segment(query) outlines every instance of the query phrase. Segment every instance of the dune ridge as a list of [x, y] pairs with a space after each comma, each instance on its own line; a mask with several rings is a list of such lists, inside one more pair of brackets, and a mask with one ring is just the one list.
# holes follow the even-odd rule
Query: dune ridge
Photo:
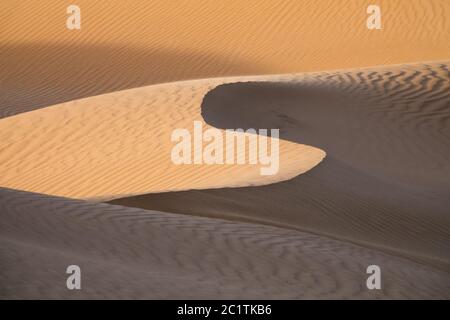
[[279, 127], [281, 139], [317, 146], [328, 153], [325, 161], [312, 170], [290, 180], [263, 187], [228, 188], [142, 195], [114, 200], [110, 203], [149, 209], [257, 222], [322, 234], [391, 252], [446, 270], [450, 270], [450, 224], [448, 192], [450, 183], [444, 172], [449, 172], [450, 102], [448, 62], [380, 67], [326, 73], [305, 74], [286, 81], [278, 79], [270, 82], [241, 82], [224, 84], [209, 91], [202, 104], [202, 114], [206, 122], [217, 127]]
[[[200, 1], [194, 0], [76, 1], [81, 8], [81, 30], [69, 31], [65, 27], [67, 1], [0, 1], [0, 264], [0, 299], [43, 298], [300, 299], [304, 298], [387, 299], [450, 299], [450, 218], [449, 214], [450, 112], [450, 2], [446, 0], [378, 0], [382, 13], [382, 30], [366, 29], [368, 0], [296, 0]], [[170, 161], [170, 132], [176, 128], [191, 128], [194, 121], [202, 121], [206, 128], [281, 128], [281, 167], [277, 176], [260, 177], [259, 166], [175, 167]], [[81, 265], [83, 291], [68, 291], [65, 285], [67, 265]], [[374, 263], [382, 269], [382, 290], [368, 290], [366, 268]]]
[[447, 0], [422, 0], [376, 1], [382, 9], [382, 31], [369, 31], [366, 27], [366, 7], [373, 3], [368, 0], [339, 1], [333, 0], [289, 0], [281, 2], [274, 0], [232, 0], [220, 4], [215, 1], [182, 0], [177, 2], [136, 0], [131, 3], [80, 0], [76, 2], [81, 8], [82, 26], [80, 31], [69, 31], [65, 27], [67, 1], [61, 0], [43, 2], [6, 0], [0, 3], [1, 26], [0, 33], [0, 118], [47, 106], [109, 92], [161, 83], [191, 79], [256, 74], [277, 74], [353, 68], [448, 59], [450, 50], [449, 18], [450, 6]]
[[[200, 107], [203, 97], [214, 86], [231, 81], [253, 79], [249, 78], [219, 78], [171, 83], [126, 90], [78, 100], [0, 119], [0, 170], [5, 173], [0, 177], [0, 185], [11, 188], [81, 199], [109, 200], [125, 196], [156, 192], [196, 189], [245, 186], [272, 183], [291, 178], [312, 168], [324, 158], [325, 152], [317, 148], [280, 139], [280, 170], [276, 175], [261, 176], [260, 165], [245, 164], [217, 165], [175, 165], [171, 158], [171, 151], [176, 143], [171, 141], [172, 130], [179, 128], [185, 128], [192, 132], [194, 121], [203, 121], [205, 130], [210, 127], [202, 120]], [[231, 141], [224, 141], [225, 148]]]
[[[100, 201], [115, 199], [112, 203], [149, 209], [272, 224], [325, 235], [398, 254], [445, 270], [449, 268], [449, 242], [450, 228], [447, 196], [448, 182], [442, 172], [448, 170], [449, 151], [447, 147], [449, 110], [448, 77], [448, 61], [300, 74], [206, 79], [157, 85], [88, 98], [50, 107], [1, 120], [3, 169], [2, 185], [11, 188]], [[225, 166], [174, 170], [169, 158], [170, 148], [160, 140], [170, 137], [171, 126], [163, 126], [168, 117], [177, 127], [187, 127], [202, 117], [206, 124], [221, 128], [281, 128], [282, 173], [272, 178], [261, 178], [258, 171], [246, 166], [234, 169]], [[319, 162], [323, 156], [320, 149], [304, 146], [303, 141], [330, 151], [329, 158], [310, 173], [294, 178]], [[287, 180], [267, 187], [234, 188], [249, 185], [274, 183]], [[216, 190], [172, 192], [182, 190], [211, 188]], [[98, 126], [99, 118], [104, 125]], [[425, 237], [416, 237], [417, 232]]]

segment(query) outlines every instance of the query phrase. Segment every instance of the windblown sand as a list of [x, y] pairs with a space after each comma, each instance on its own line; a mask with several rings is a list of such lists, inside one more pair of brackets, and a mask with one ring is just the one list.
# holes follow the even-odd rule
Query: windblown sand
[[449, 179], [444, 172], [450, 172], [450, 97], [447, 62], [424, 65], [396, 66], [304, 75], [285, 82], [278, 79], [274, 82], [242, 82], [222, 85], [210, 91], [202, 103], [202, 115], [209, 124], [218, 127], [280, 127], [281, 139], [310, 144], [327, 151], [327, 157], [316, 168], [290, 180], [262, 187], [231, 188], [142, 195], [112, 201], [116, 204], [174, 212], [240, 219], [323, 234], [392, 252], [448, 269], [450, 253]]
[[[174, 129], [185, 128], [193, 132], [194, 121], [203, 121], [201, 114], [201, 103], [204, 96], [216, 83], [220, 84], [224, 82], [219, 80], [199, 80], [199, 81], [152, 86], [107, 94], [66, 103], [0, 120], [0, 140], [3, 151], [0, 156], [1, 170], [6, 173], [0, 178], [0, 183], [5, 187], [75, 198], [101, 199], [105, 200], [129, 195], [153, 192], [257, 185], [271, 183], [292, 178], [318, 164], [326, 154], [320, 149], [287, 141], [280, 141], [280, 168], [278, 174], [262, 176], [259, 169], [267, 165], [174, 165], [171, 158], [171, 151], [177, 142], [171, 142], [171, 134]], [[204, 123], [204, 130], [211, 126]], [[228, 144], [234, 143], [228, 139]]]
[[[43, 297], [48, 298], [116, 298], [202, 299], [221, 298], [238, 299], [361, 298], [437, 298], [448, 297], [448, 273], [377, 251], [306, 233], [266, 226], [123, 207], [48, 196], [4, 189], [0, 193], [0, 204], [2, 208], [0, 267], [1, 298]], [[374, 263], [383, 266], [383, 291], [366, 290], [366, 266]], [[76, 262], [82, 270], [82, 291], [68, 291], [65, 286], [66, 278], [65, 269]]]
[[81, 9], [81, 31], [70, 31], [65, 28], [67, 1], [2, 0], [0, 4], [0, 19], [2, 23], [0, 30], [0, 116], [6, 116], [80, 98], [158, 83], [209, 77], [264, 74], [275, 74], [363, 67], [411, 62], [449, 59], [450, 48], [450, 5], [448, 0], [376, 0], [382, 9], [382, 31], [369, 31], [366, 27], [366, 8], [374, 2], [370, 0], [262, 0], [229, 0], [222, 3], [212, 0], [182, 0], [172, 1], [158, 0], [108, 1], [76, 0]]
[[[367, 1], [224, 1], [167, 1], [99, 2], [81, 0], [82, 30], [72, 32], [64, 28], [66, 1], [3, 1], [0, 5], [0, 187], [0, 298], [328, 298], [450, 298], [450, 122], [450, 34], [448, 1], [378, 1], [383, 10], [383, 31], [368, 31], [365, 27]], [[280, 128], [280, 170], [275, 176], [260, 176], [260, 165], [176, 166], [170, 160], [172, 129], [192, 128], [194, 120], [202, 121], [205, 128]], [[68, 291], [65, 286], [66, 266], [77, 263], [83, 270], [83, 291]], [[382, 290], [366, 290], [366, 266], [375, 264], [382, 268]]]

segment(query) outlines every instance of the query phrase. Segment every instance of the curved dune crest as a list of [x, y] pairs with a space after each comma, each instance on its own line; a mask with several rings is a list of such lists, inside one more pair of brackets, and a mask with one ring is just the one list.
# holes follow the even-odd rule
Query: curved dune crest
[[366, 26], [368, 0], [337, 1], [333, 0], [261, 0], [229, 0], [225, 2], [188, 0], [133, 0], [133, 2], [76, 0], [81, 9], [81, 30], [71, 31], [65, 27], [67, 1], [0, 0], [0, 12], [2, 24], [0, 31], [0, 117], [9, 116], [34, 109], [104, 93], [161, 83], [191, 79], [242, 75], [292, 73], [362, 67], [410, 62], [448, 59], [450, 36], [450, 4], [448, 0], [376, 0], [382, 11], [382, 30], [368, 30]]
[[[310, 169], [319, 163], [326, 154], [320, 149], [287, 141], [279, 140], [279, 170], [277, 174], [262, 176], [260, 172], [261, 164], [211, 165], [175, 165], [171, 159], [171, 151], [176, 143], [171, 141], [171, 134], [174, 129], [185, 128], [192, 132], [194, 121], [202, 121], [200, 108], [203, 97], [213, 86], [226, 82], [253, 78], [211, 79], [174, 83], [127, 90], [70, 102], [18, 115], [0, 120], [0, 168], [2, 172], [0, 186], [74, 198], [84, 198], [108, 200], [129, 195], [158, 192], [268, 184], [292, 178]], [[204, 124], [205, 129], [211, 126]]]
[[[60, 298], [263, 299], [334, 298], [377, 299], [405, 298], [450, 299], [450, 69], [450, 0], [376, 0], [381, 9], [382, 30], [369, 30], [366, 25], [370, 0], [251, 0], [205, 1], [191, 0], [75, 1], [81, 8], [81, 30], [68, 30], [65, 25], [67, 1], [2, 0], [0, 10], [0, 298]], [[201, 122], [204, 129], [280, 129], [280, 169], [275, 176], [261, 176], [261, 165], [174, 165], [171, 159], [171, 131], [178, 128], [192, 130], [195, 121]], [[82, 268], [82, 290], [66, 290], [66, 267], [75, 263]], [[369, 290], [366, 285], [368, 265], [380, 266], [382, 290]]]
[[295, 142], [301, 141], [328, 151], [326, 160], [314, 169], [296, 178], [267, 186], [217, 189], [143, 195], [116, 200], [111, 203], [148, 209], [264, 223], [316, 233], [388, 251], [449, 270], [450, 266], [450, 230], [449, 199], [450, 181], [445, 173], [450, 171], [450, 84], [449, 61], [422, 64], [402, 65], [296, 75], [289, 81], [282, 77], [272, 77], [270, 82], [248, 82], [224, 84], [208, 92], [202, 104], [202, 114], [206, 122], [216, 127], [280, 127], [280, 138]]

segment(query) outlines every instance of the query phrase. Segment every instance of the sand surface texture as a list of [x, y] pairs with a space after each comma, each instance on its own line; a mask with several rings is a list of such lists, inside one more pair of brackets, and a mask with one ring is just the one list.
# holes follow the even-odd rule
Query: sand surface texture
[[[0, 298], [265, 298], [359, 298], [366, 299], [411, 298], [450, 299], [450, 2], [446, 0], [378, 0], [382, 13], [382, 30], [366, 29], [367, 7], [372, 1], [360, 0], [224, 1], [76, 1], [81, 9], [81, 31], [65, 28], [67, 1], [0, 1], [0, 249]], [[205, 129], [280, 129], [280, 168], [275, 175], [261, 176], [260, 165], [173, 165], [171, 133], [178, 128], [192, 130], [194, 121], [200, 121]], [[82, 291], [66, 289], [66, 267], [73, 264], [82, 268]], [[382, 271], [382, 290], [366, 289], [366, 267], [378, 264]]]

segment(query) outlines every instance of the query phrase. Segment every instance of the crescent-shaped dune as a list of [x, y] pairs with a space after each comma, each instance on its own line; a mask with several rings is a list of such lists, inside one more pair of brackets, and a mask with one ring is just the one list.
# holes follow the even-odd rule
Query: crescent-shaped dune
[[[193, 132], [194, 121], [202, 121], [200, 106], [204, 96], [213, 86], [234, 80], [213, 79], [183, 82], [132, 89], [74, 101], [6, 118], [0, 121], [0, 170], [4, 173], [0, 178], [0, 186], [66, 197], [108, 200], [124, 196], [155, 192], [226, 187], [234, 187], [273, 183], [291, 178], [312, 168], [321, 161], [325, 153], [320, 149], [291, 142], [280, 140], [280, 165], [278, 174], [262, 176], [260, 171], [261, 165], [248, 164], [222, 165], [177, 165], [172, 162], [171, 150], [177, 143], [171, 141], [171, 133], [178, 128], [185, 128]], [[233, 141], [228, 139], [224, 144], [224, 149]], [[210, 126], [204, 124], [205, 131]]]
[[202, 114], [207, 123], [220, 128], [231, 127], [279, 127], [282, 139], [310, 144], [324, 149], [328, 154], [323, 163], [305, 174], [284, 182], [262, 187], [231, 188], [142, 195], [115, 200], [111, 203], [150, 209], [258, 222], [322, 234], [395, 253], [448, 270], [450, 266], [450, 231], [449, 200], [450, 181], [445, 172], [450, 172], [450, 93], [449, 62], [443, 61], [434, 63], [383, 67], [309, 74], [287, 77], [273, 77], [271, 82], [244, 82], [225, 84], [209, 91], [202, 104]]
[[[450, 299], [450, 122], [450, 2], [446, 0], [376, 0], [382, 11], [382, 30], [369, 30], [366, 26], [368, 0], [252, 0], [208, 1], [191, 0], [75, 1], [81, 9], [81, 30], [68, 30], [65, 25], [67, 1], [0, 1], [0, 256], [0, 299], [63, 298], [282, 299], [322, 298], [379, 299]], [[280, 169], [276, 175], [262, 177], [259, 165], [175, 165], [171, 160], [171, 133], [178, 128], [192, 129], [194, 121], [201, 121], [205, 129], [280, 129]], [[82, 268], [82, 290], [67, 290], [66, 267], [76, 264]], [[369, 265], [379, 265], [382, 273], [382, 290], [369, 290], [366, 284]]]

